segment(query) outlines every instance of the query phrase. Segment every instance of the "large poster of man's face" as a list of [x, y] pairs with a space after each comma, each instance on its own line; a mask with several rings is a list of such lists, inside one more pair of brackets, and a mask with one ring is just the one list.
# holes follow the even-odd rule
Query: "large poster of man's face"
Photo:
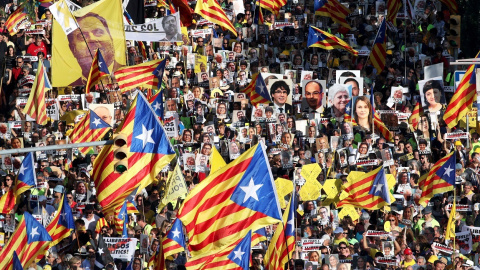
[[266, 87], [268, 88], [275, 108], [279, 113], [290, 112], [292, 108], [292, 88], [293, 84], [292, 80], [287, 79], [285, 80], [270, 80]]
[[114, 116], [114, 104], [90, 104], [89, 108], [99, 116], [105, 122], [113, 127], [114, 121], [113, 122]]
[[306, 80], [302, 82], [302, 95], [306, 103], [302, 105], [302, 110], [307, 109], [313, 111], [322, 112], [326, 102], [326, 96], [325, 92], [326, 86], [326, 82], [323, 80]]
[[340, 83], [343, 84], [347, 85], [351, 85], [352, 89], [352, 96], [363, 96], [363, 78], [359, 77], [340, 77]]

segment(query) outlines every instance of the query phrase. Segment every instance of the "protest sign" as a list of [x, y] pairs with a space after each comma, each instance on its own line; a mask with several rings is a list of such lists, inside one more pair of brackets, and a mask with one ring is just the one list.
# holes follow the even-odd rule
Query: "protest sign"
[[129, 238], [109, 237], [105, 237], [103, 238], [104, 240], [106, 245], [109, 250], [111, 255], [113, 259], [130, 260], [133, 256], [136, 248], [137, 242], [138, 239], [134, 238]]

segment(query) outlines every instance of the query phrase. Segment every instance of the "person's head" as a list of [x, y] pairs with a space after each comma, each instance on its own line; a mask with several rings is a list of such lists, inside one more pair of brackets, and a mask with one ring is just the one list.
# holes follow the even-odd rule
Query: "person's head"
[[177, 107], [176, 100], [172, 99], [171, 100], [167, 100], [167, 111], [177, 111]]
[[93, 111], [104, 121], [108, 124], [110, 125], [112, 124], [111, 122], [113, 117], [112, 116], [110, 113], [110, 111], [107, 107], [103, 106], [97, 106]]
[[[71, 51], [81, 67], [84, 77], [88, 77], [88, 74], [92, 60], [89, 51], [92, 50], [100, 49], [107, 66], [113, 64], [115, 56], [115, 51], [113, 41], [107, 21], [102, 17], [95, 13], [90, 12], [83, 16], [77, 18], [77, 21], [79, 28], [75, 30], [67, 36], [69, 42], [69, 46]], [[85, 37], [86, 43], [84, 40]]]
[[323, 94], [323, 88], [321, 84], [319, 82], [315, 81], [309, 81], [305, 86], [305, 97], [309, 107], [315, 110], [321, 107], [322, 106]]
[[360, 89], [361, 91], [358, 81], [354, 78], [349, 78], [344, 81], [344, 84], [353, 86], [352, 87], [352, 96], [358, 96], [360, 93]]
[[183, 142], [191, 142], [193, 137], [192, 138], [192, 134], [191, 130], [185, 129], [183, 132], [182, 138]]
[[290, 94], [290, 88], [286, 82], [282, 80], [280, 80], [273, 83], [270, 89], [270, 93], [275, 104], [282, 106], [287, 102], [288, 95]]
[[217, 114], [220, 115], [226, 114], [226, 104], [222, 102], [223, 103], [219, 103], [217, 106]]
[[436, 260], [434, 263], [434, 269], [437, 270], [444, 270], [446, 265], [443, 261], [439, 260]]
[[362, 120], [369, 120], [371, 119], [370, 115], [372, 111], [372, 106], [369, 100], [366, 96], [361, 96], [356, 98], [354, 106], [355, 111], [354, 112], [354, 117], [357, 123], [358, 123]]
[[430, 106], [433, 106], [439, 103], [442, 95], [441, 86], [439, 82], [434, 80], [433, 80], [426, 82], [423, 88], [423, 92], [425, 99], [425, 103]]
[[328, 259], [329, 263], [329, 265], [333, 268], [335, 268], [337, 266], [338, 262], [338, 260], [336, 256], [334, 255], [330, 255]]
[[308, 260], [312, 262], [318, 262], [320, 258], [320, 256], [318, 252], [316, 251], [312, 251], [308, 253]]
[[347, 89], [344, 85], [335, 84], [329, 88], [329, 93], [328, 95], [329, 101], [332, 107], [336, 110], [342, 115], [346, 112], [345, 111], [347, 105], [350, 100], [349, 94]]
[[177, 30], [177, 24], [175, 16], [171, 15], [167, 15], [169, 16], [164, 17], [162, 21], [162, 26], [165, 31], [166, 35], [167, 35], [167, 39], [170, 39], [176, 34]]
[[17, 149], [21, 148], [22, 147], [22, 143], [20, 139], [16, 137], [14, 138], [12, 138], [11, 143], [12, 148]]
[[323, 220], [328, 219], [329, 217], [328, 213], [329, 213], [328, 209], [327, 208], [323, 206], [323, 207], [320, 208], [319, 211], [320, 218]]
[[363, 155], [366, 155], [368, 151], [368, 144], [366, 143], [361, 143], [359, 146], [358, 152]]

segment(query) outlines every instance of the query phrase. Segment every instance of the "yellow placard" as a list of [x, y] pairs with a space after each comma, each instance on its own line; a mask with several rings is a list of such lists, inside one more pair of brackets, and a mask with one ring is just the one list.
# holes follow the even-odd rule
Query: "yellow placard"
[[318, 176], [321, 172], [322, 170], [318, 163], [314, 163], [306, 165], [303, 166], [301, 171], [301, 175], [307, 182], [310, 181], [316, 180]]
[[357, 211], [353, 206], [347, 205], [348, 206], [344, 206], [341, 211], [340, 211], [338, 215], [339, 219], [343, 219], [345, 216], [349, 216], [353, 219], [351, 220], [357, 220], [360, 216]]
[[293, 185], [292, 181], [289, 180], [284, 178], [277, 178], [275, 181], [276, 190], [279, 197], [283, 197], [293, 192]]
[[72, 85], [85, 85], [86, 83], [93, 59], [90, 53], [95, 54], [96, 49], [100, 50], [110, 72], [116, 71], [120, 67], [126, 65], [126, 47], [122, 7], [121, 1], [117, 0], [103, 0], [87, 6], [74, 12], [73, 13], [82, 31], [78, 28], [67, 36], [60, 25], [57, 20], [53, 20], [52, 61], [52, 86], [56, 87], [60, 87]]
[[299, 192], [300, 197], [303, 201], [314, 200], [318, 199], [320, 195], [320, 190], [322, 189], [322, 185], [317, 181], [306, 181], [305, 186], [304, 184]]
[[195, 63], [194, 70], [196, 74], [199, 73], [203, 72], [207, 72], [206, 68], [207, 66], [207, 56], [202, 55], [198, 54], [195, 54]]
[[336, 197], [339, 193], [341, 189], [342, 181], [339, 179], [327, 179], [324, 184], [323, 187], [323, 189], [327, 195], [327, 198], [332, 199]]

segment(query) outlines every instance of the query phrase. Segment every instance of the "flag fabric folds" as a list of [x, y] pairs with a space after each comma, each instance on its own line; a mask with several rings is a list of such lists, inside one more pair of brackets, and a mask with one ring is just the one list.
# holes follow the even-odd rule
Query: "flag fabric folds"
[[385, 68], [386, 56], [386, 43], [387, 39], [386, 32], [386, 20], [384, 19], [380, 25], [378, 32], [371, 51], [370, 54], [370, 59], [373, 65], [376, 69], [378, 74], [379, 73]]
[[85, 93], [89, 93], [92, 86], [100, 83], [102, 78], [105, 76], [110, 74], [108, 68], [108, 67], [101, 53], [100, 49], [97, 49], [95, 54], [89, 74], [87, 82], [85, 89]]
[[344, 184], [344, 189], [340, 195], [340, 201], [337, 205], [337, 208], [349, 205], [360, 208], [374, 210], [379, 209], [389, 204], [395, 200], [392, 194], [390, 194], [389, 182], [382, 166], [370, 172], [366, 173], [354, 171], [347, 176], [348, 183]]
[[182, 23], [184, 27], [188, 27], [192, 24], [193, 16], [193, 11], [188, 4], [187, 0], [173, 0], [171, 1], [173, 5], [174, 6], [175, 6], [180, 13], [181, 14], [180, 18]]
[[268, 10], [273, 13], [277, 18], [279, 14], [281, 8], [286, 5], [287, 1], [283, 0], [272, 0], [274, 1], [266, 0], [258, 0], [257, 3], [257, 4], [260, 8], [264, 8]]
[[39, 61], [37, 72], [27, 103], [23, 109], [23, 113], [28, 115], [36, 119], [36, 123], [40, 125], [46, 125], [48, 120], [46, 112], [45, 94], [46, 90], [52, 89], [52, 87], [47, 76], [46, 70], [43, 65], [43, 61]]
[[230, 31], [235, 37], [237, 34], [235, 28], [232, 23], [228, 18], [225, 13], [216, 0], [198, 0], [195, 9], [195, 13], [199, 14], [205, 19], [209, 21], [219, 25], [224, 28]]
[[115, 161], [114, 155], [115, 145], [105, 146], [95, 160], [93, 168], [93, 177], [97, 191], [97, 198], [104, 211], [112, 210], [119, 205], [123, 204], [126, 198], [137, 188], [141, 185], [149, 185], [162, 169], [175, 157], [175, 152], [172, 147], [161, 124], [143, 94], [139, 93], [134, 100], [121, 125], [117, 128], [117, 132], [123, 134], [127, 137], [126, 147], [128, 148], [128, 154], [126, 158], [128, 162], [128, 169], [121, 174], [117, 173], [114, 169]]
[[376, 129], [380, 131], [380, 132], [387, 141], [393, 142], [394, 138], [394, 137], [393, 133], [389, 130], [385, 124], [380, 118], [380, 117], [377, 112], [374, 112], [373, 116], [373, 120], [375, 128]]
[[[9, 241], [0, 252], [0, 258], [10, 258], [13, 256], [13, 252], [16, 252], [22, 265], [30, 265], [39, 255], [44, 254], [49, 247], [52, 239], [43, 225], [38, 222], [29, 212], [25, 212]], [[12, 260], [0, 260], [0, 269], [11, 269], [13, 263]]]
[[29, 20], [23, 4], [22, 4], [17, 7], [17, 8], [8, 18], [5, 22], [5, 26], [7, 29], [10, 35], [14, 35], [18, 32], [19, 28], [29, 22]]
[[250, 83], [242, 90], [241, 91], [249, 96], [249, 97], [251, 101], [252, 105], [256, 107], [259, 104], [270, 103], [271, 101], [272, 103], [270, 94], [268, 90], [265, 82], [261, 74], [257, 73], [252, 76], [252, 79]]
[[16, 201], [14, 189], [10, 189], [9, 191], [0, 197], [0, 213], [5, 213], [3, 214], [9, 213], [14, 209]]
[[52, 238], [51, 246], [55, 245], [62, 241], [64, 238], [68, 237], [75, 228], [74, 220], [71, 208], [68, 203], [68, 201], [65, 195], [62, 195], [61, 203], [58, 208], [57, 212], [52, 220], [48, 225], [46, 229]]
[[345, 6], [336, 0], [315, 0], [314, 5], [315, 15], [326, 16], [324, 17], [329, 17], [335, 22], [346, 28], [350, 29], [352, 27], [347, 23], [346, 17], [350, 14], [350, 10]]
[[421, 117], [424, 115], [423, 108], [419, 101], [417, 102], [414, 108], [410, 117], [409, 118], [409, 125], [414, 129], [412, 130], [416, 130], [420, 122]]
[[180, 219], [176, 219], [173, 224], [169, 232], [163, 239], [162, 245], [163, 247], [164, 258], [166, 258], [171, 255], [181, 252], [185, 250], [185, 236], [184, 236], [182, 223]]
[[156, 88], [158, 84], [158, 78], [152, 73], [157, 67], [162, 60], [154, 60], [148, 62], [132, 66], [128, 66], [120, 68], [114, 73], [114, 75], [121, 90], [123, 94], [123, 92], [139, 87], [140, 88]]
[[388, 0], [386, 20], [393, 23], [394, 26], [396, 26], [396, 20], [397, 14], [402, 5], [402, 0]]
[[211, 174], [196, 186], [189, 194], [185, 200], [179, 212], [178, 217], [185, 226], [189, 241], [189, 248], [193, 257], [224, 249], [243, 237], [248, 230], [255, 230], [280, 221], [281, 215], [274, 183], [263, 144], [258, 144], [248, 150], [239, 157], [229, 164]]
[[33, 187], [36, 187], [36, 179], [34, 161], [32, 151], [25, 156], [25, 157], [22, 163], [16, 178], [15, 189], [15, 197], [20, 196], [24, 192]]
[[227, 165], [225, 161], [219, 152], [216, 147], [212, 147], [211, 160], [211, 173], [213, 173], [217, 171], [219, 169]]
[[[107, 123], [93, 111], [90, 110], [75, 126], [72, 132], [69, 136], [72, 143], [79, 143], [99, 141], [111, 130], [111, 126]], [[86, 155], [91, 147], [80, 147], [79, 151]]]
[[[469, 67], [460, 82], [455, 92], [448, 105], [444, 114], [443, 118], [448, 127], [451, 128], [455, 127], [460, 120], [472, 109], [473, 102], [476, 101], [475, 95], [476, 93], [476, 71], [477, 65], [472, 64]], [[480, 58], [480, 52], [476, 54], [476, 58]]]
[[437, 161], [431, 169], [426, 177], [422, 177], [422, 180], [418, 181], [422, 191], [422, 196], [419, 201], [419, 204], [425, 207], [430, 199], [436, 194], [442, 193], [453, 190], [455, 183], [455, 179], [456, 175], [455, 171], [456, 159], [455, 153], [456, 152], [452, 151], [444, 157]]
[[68, 35], [72, 32], [78, 28], [75, 18], [72, 13], [68, 6], [68, 4], [65, 0], [61, 0], [49, 7], [49, 9], [52, 13], [53, 16], [59, 24], [66, 35]]
[[458, 14], [458, 5], [456, 1], [457, 0], [438, 0], [441, 2], [446, 5], [451, 12], [455, 14]]
[[451, 240], [451, 238], [455, 238], [456, 234], [455, 233], [456, 213], [456, 198], [454, 197], [452, 208], [451, 208], [449, 217], [446, 229], [445, 235], [445, 239]]
[[246, 235], [240, 242], [227, 257], [230, 260], [238, 266], [236, 269], [241, 270], [249, 270], [249, 265], [251, 249], [251, 231], [248, 231]]
[[12, 263], [13, 261], [13, 270], [24, 270], [24, 268], [23, 268], [19, 258], [15, 250], [13, 253]]
[[296, 211], [295, 202], [295, 191], [291, 196], [289, 204], [285, 210], [283, 217], [283, 224], [279, 224], [271, 240], [267, 251], [264, 258], [264, 261], [266, 269], [275, 270], [283, 270], [285, 265], [292, 256], [293, 252], [295, 248], [295, 209]]
[[312, 26], [310, 26], [308, 38], [307, 47], [317, 47], [322, 48], [328, 50], [339, 49], [343, 49], [352, 54], [358, 57], [358, 51], [354, 50], [349, 44], [337, 37]]
[[188, 193], [187, 187], [186, 185], [185, 178], [180, 167], [178, 163], [170, 176], [167, 181], [165, 190], [166, 194], [162, 199], [158, 206], [158, 211], [160, 211], [170, 202], [176, 201], [179, 197], [184, 196]]

